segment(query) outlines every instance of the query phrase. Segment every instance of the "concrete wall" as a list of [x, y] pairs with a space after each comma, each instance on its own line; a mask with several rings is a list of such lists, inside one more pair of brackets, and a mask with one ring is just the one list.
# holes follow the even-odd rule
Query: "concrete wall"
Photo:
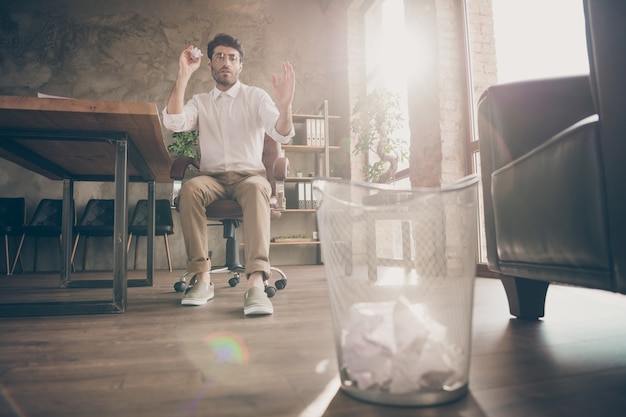
[[[176, 76], [179, 54], [190, 42], [206, 49], [206, 43], [218, 32], [228, 32], [241, 39], [246, 51], [242, 81], [271, 91], [271, 74], [279, 73], [282, 60], [290, 60], [295, 67], [297, 79], [294, 112], [314, 113], [325, 98], [329, 100], [331, 113], [341, 115], [343, 121], [335, 125], [336, 132], [346, 132], [348, 116], [345, 17], [344, 1], [322, 2], [311, 0], [185, 0], [174, 2], [170, 0], [20, 0], [0, 0], [0, 95], [35, 96], [37, 92], [77, 98], [155, 102], [161, 109], [165, 104]], [[62, 183], [52, 181], [0, 159], [0, 196], [26, 196], [28, 219], [41, 198], [62, 198]], [[113, 198], [113, 185], [106, 183], [76, 183], [75, 195], [78, 216], [90, 198]], [[111, 266], [110, 241], [101, 239], [90, 244], [87, 269], [107, 269]], [[41, 270], [58, 270], [57, 242], [44, 239], [39, 264]], [[205, 66], [194, 75], [187, 95], [209, 90], [214, 85], [209, 71]], [[185, 267], [185, 256], [178, 219], [175, 213], [175, 235], [170, 239], [176, 268]], [[215, 263], [223, 262], [223, 242], [220, 232], [214, 229], [211, 235]], [[146, 196], [147, 188], [142, 184], [130, 184], [129, 203], [131, 210], [137, 200]], [[171, 198], [171, 184], [157, 184], [157, 198]], [[162, 253], [162, 241], [156, 241], [157, 268], [166, 268], [166, 260]], [[27, 242], [24, 252], [27, 270], [32, 269], [32, 242]], [[163, 132], [166, 142], [171, 141], [171, 133]], [[82, 263], [82, 253], [79, 249], [77, 260]], [[285, 261], [294, 257], [285, 254]], [[279, 258], [274, 263], [285, 263]]]
[[[364, 51], [362, 15], [370, 0], [183, 0], [176, 2], [169, 0], [0, 0], [0, 95], [34, 95], [39, 91], [49, 94], [83, 98], [156, 102], [161, 109], [165, 104], [176, 75], [179, 52], [191, 43], [204, 47], [217, 32], [227, 32], [241, 38], [246, 50], [242, 81], [270, 90], [272, 73], [279, 73], [281, 60], [289, 59], [294, 65], [297, 81], [294, 112], [315, 113], [322, 101], [328, 99], [331, 114], [342, 117], [332, 127], [332, 144], [350, 145], [349, 123], [352, 105], [363, 90], [365, 79], [363, 68]], [[437, 43], [436, 60], [440, 69], [427, 86], [439, 104], [426, 103], [421, 111], [409, 116], [416, 123], [412, 137], [411, 176], [413, 185], [437, 185], [454, 181], [465, 174], [469, 116], [464, 68], [465, 56], [459, 0], [405, 0], [405, 9], [415, 15], [408, 27], [415, 27], [422, 22], [433, 25], [432, 37]], [[496, 82], [496, 73], [491, 0], [467, 0], [469, 20], [474, 102], [486, 86]], [[0, 159], [0, 196], [26, 196], [29, 218], [40, 198], [61, 198], [61, 185]], [[112, 183], [77, 183], [75, 187], [76, 203], [79, 215], [89, 198], [113, 198]], [[272, 251], [272, 263], [277, 264], [316, 262], [316, 250], [291, 248]], [[362, 161], [349, 155], [349, 151], [336, 156], [332, 175], [359, 179]], [[99, 251], [95, 244], [90, 249], [88, 269], [108, 269], [111, 263], [110, 242], [102, 242]], [[184, 268], [185, 258], [178, 218], [175, 213], [175, 235], [171, 238], [175, 268]], [[209, 70], [205, 67], [194, 75], [187, 95], [209, 90], [213, 85]], [[41, 253], [43, 269], [59, 269], [56, 242], [47, 242], [48, 250]], [[214, 229], [210, 234], [215, 263], [222, 263], [224, 254], [221, 234]], [[308, 215], [295, 220], [291, 214], [276, 226], [283, 234], [292, 226], [297, 228], [312, 222]], [[132, 183], [129, 190], [129, 205], [146, 196], [146, 186]], [[157, 198], [171, 198], [171, 184], [157, 184]], [[159, 239], [156, 244], [158, 269], [167, 267]], [[25, 249], [27, 271], [31, 264], [32, 246]], [[166, 142], [172, 139], [169, 132], [164, 132]], [[78, 262], [82, 262], [82, 253], [79, 248]]]

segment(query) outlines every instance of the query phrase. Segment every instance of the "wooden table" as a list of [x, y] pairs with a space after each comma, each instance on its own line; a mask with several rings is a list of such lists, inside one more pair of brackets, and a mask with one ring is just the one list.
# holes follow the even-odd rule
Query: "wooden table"
[[[113, 286], [113, 301], [91, 301], [0, 304], [0, 316], [117, 313], [125, 313], [127, 301], [127, 286], [152, 285], [154, 270], [154, 242], [155, 182], [171, 182], [169, 175], [171, 159], [163, 141], [158, 109], [154, 103], [30, 97], [0, 96], [0, 157], [53, 180], [63, 180], [63, 204], [61, 288]], [[73, 181], [113, 181], [115, 185], [115, 210], [113, 252], [113, 281], [71, 280], [71, 255], [73, 218]], [[128, 218], [127, 191], [129, 181], [147, 183], [149, 207], [147, 276], [145, 280], [127, 281], [127, 258], [126, 249]]]

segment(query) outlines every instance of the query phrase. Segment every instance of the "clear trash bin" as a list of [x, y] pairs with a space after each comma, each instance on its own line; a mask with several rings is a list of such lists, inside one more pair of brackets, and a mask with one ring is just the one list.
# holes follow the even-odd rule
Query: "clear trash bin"
[[378, 185], [340, 180], [315, 180], [313, 184], [314, 197], [319, 203], [317, 215], [322, 257], [327, 277], [342, 390], [353, 397], [378, 404], [401, 406], [427, 406], [458, 400], [468, 392], [473, 296], [476, 265], [477, 225], [477, 177], [471, 176], [453, 185], [435, 189], [400, 190]]

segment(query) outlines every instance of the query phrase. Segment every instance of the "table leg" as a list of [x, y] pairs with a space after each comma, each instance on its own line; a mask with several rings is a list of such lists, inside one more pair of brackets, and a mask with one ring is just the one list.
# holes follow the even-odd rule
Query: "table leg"
[[113, 302], [123, 313], [126, 309], [127, 301], [127, 256], [126, 247], [128, 223], [127, 202], [128, 175], [127, 171], [128, 155], [128, 140], [116, 140], [115, 181], [115, 203], [113, 257]]
[[70, 281], [71, 267], [71, 254], [72, 246], [74, 210], [73, 197], [74, 181], [71, 179], [63, 179], [62, 222], [61, 249], [61, 287], [65, 288]]
[[155, 181], [148, 181], [148, 214], [147, 237], [147, 277], [148, 285], [152, 286], [154, 274], [154, 251], [155, 229]]

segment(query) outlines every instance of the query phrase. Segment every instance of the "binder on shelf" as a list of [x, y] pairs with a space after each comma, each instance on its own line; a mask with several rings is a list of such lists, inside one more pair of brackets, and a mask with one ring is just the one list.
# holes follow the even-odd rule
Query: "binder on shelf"
[[306, 123], [303, 119], [303, 121], [294, 121], [294, 127], [295, 133], [294, 137], [290, 140], [289, 144], [296, 145], [306, 145], [307, 135]]
[[312, 138], [311, 142], [311, 146], [317, 146], [317, 119], [311, 119], [311, 124], [312, 130], [311, 134]]
[[305, 208], [307, 209], [311, 209], [313, 208], [312, 203], [312, 183], [310, 182], [304, 182], [305, 200]]
[[315, 146], [321, 146], [322, 129], [323, 121], [322, 119], [316, 119], [315, 122], [316, 129], [315, 130]]
[[285, 187], [286, 209], [299, 209], [298, 182], [285, 182]]
[[314, 138], [314, 119], [307, 118], [306, 121], [306, 146], [313, 146]]
[[[316, 194], [314, 193], [312, 193], [312, 201], [311, 199], [312, 205], [311, 209], [317, 210], [319, 207], [319, 202], [316, 197]], [[311, 184], [311, 189], [312, 187], [312, 182]]]
[[305, 209], [306, 207], [305, 192], [305, 182], [299, 182], [297, 183], [298, 193], [298, 208], [301, 209]]

